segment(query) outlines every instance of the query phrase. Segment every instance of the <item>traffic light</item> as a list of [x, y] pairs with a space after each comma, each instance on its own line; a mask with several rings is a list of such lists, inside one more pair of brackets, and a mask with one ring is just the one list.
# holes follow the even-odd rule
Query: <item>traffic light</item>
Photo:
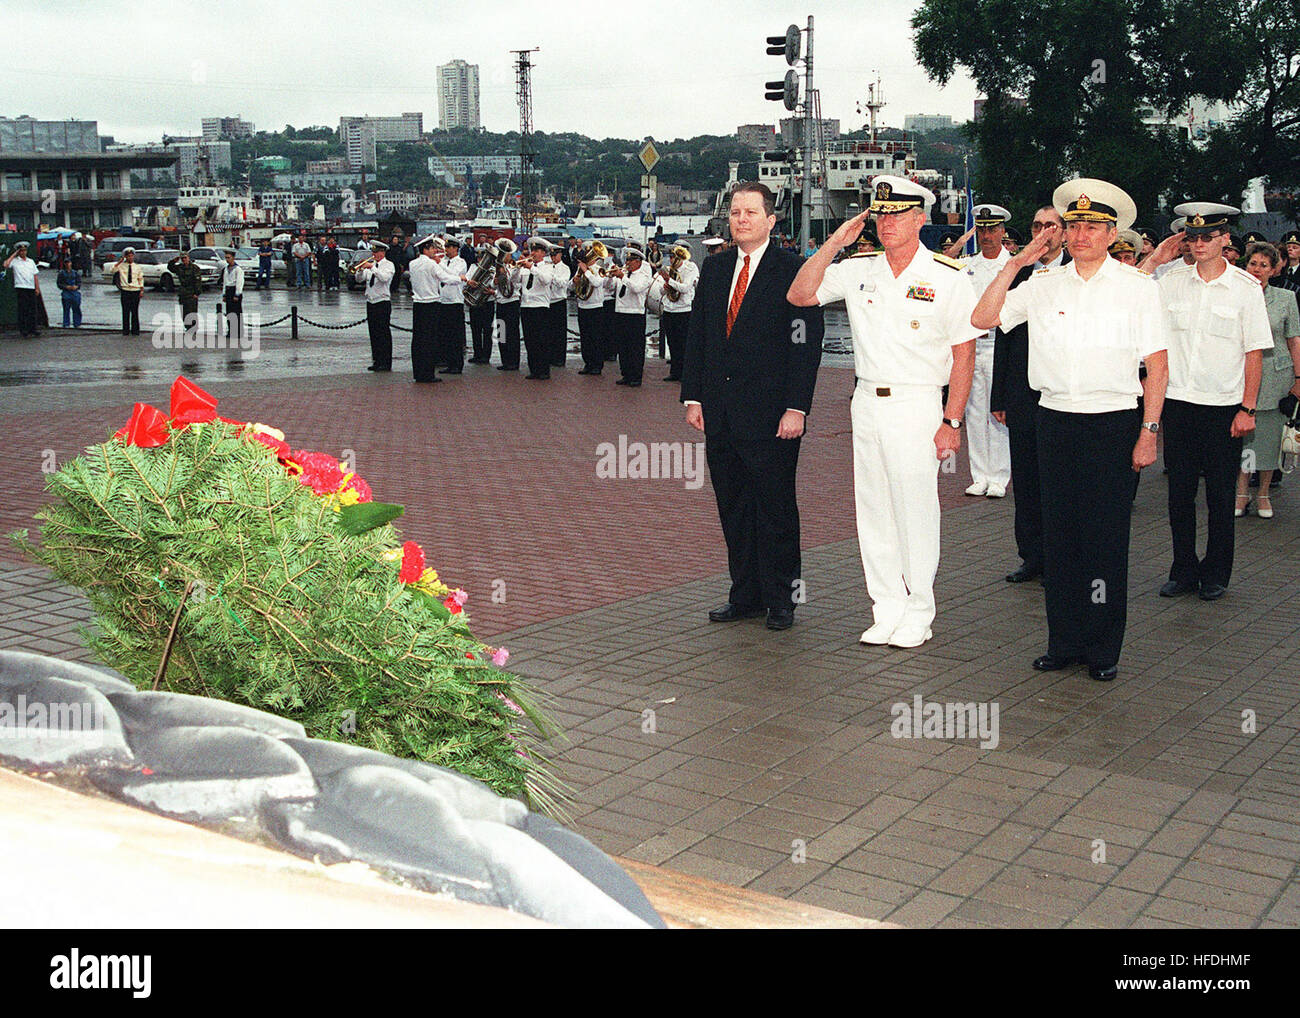
[[[795, 70], [788, 70], [783, 80], [765, 82], [765, 99], [782, 102], [788, 111], [796, 111], [799, 100], [799, 86], [798, 75]], [[800, 58], [800, 30], [796, 25], [790, 25], [783, 36], [767, 36], [767, 54], [783, 56], [787, 64], [793, 67]]]
[[783, 55], [788, 65], [793, 66], [799, 58], [800, 40], [800, 31], [798, 27], [790, 24], [784, 36], [773, 36], [767, 37], [768, 46], [766, 52], [770, 55]]
[[788, 70], [783, 80], [765, 82], [765, 98], [774, 101], [782, 101], [786, 109], [790, 111], [796, 110], [799, 98], [799, 84], [797, 72], [793, 70]]

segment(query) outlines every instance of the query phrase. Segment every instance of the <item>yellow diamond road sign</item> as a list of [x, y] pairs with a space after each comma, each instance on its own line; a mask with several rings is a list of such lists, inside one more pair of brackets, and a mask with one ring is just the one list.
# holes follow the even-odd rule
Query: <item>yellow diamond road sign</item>
[[650, 173], [660, 158], [653, 142], [648, 141], [639, 154], [639, 158], [647, 173]]

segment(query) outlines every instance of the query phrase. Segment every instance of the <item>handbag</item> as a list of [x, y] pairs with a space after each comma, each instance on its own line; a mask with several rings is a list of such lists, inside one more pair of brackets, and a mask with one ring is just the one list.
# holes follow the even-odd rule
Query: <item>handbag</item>
[[1289, 415], [1284, 423], [1281, 441], [1279, 466], [1283, 473], [1288, 474], [1294, 470], [1300, 455], [1300, 400], [1289, 394], [1279, 402], [1279, 408]]

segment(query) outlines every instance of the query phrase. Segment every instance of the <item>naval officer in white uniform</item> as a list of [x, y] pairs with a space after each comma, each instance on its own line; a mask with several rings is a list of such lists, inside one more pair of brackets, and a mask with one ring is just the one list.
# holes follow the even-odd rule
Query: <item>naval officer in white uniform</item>
[[[1010, 441], [1006, 425], [993, 417], [990, 404], [994, 367], [995, 331], [990, 330], [976, 337], [976, 357], [971, 393], [967, 407], [967, 441], [972, 483], [964, 492], [971, 496], [1004, 497], [1011, 477]], [[964, 260], [964, 267], [977, 298], [1012, 256], [1003, 244], [1010, 213], [999, 205], [981, 204], [975, 206], [973, 215], [979, 249], [974, 256]]]
[[[976, 296], [959, 262], [925, 249], [918, 238], [936, 197], [929, 190], [905, 178], [883, 175], [874, 178], [874, 199], [866, 211], [843, 224], [802, 267], [787, 295], [795, 306], [823, 305], [844, 299], [850, 321], [857, 379], [851, 407], [857, 528], [868, 593], [872, 601], [874, 623], [861, 636], [862, 643], [911, 648], [930, 640], [936, 609], [933, 587], [940, 553], [940, 511], [937, 486], [938, 465], [959, 449], [962, 420], [971, 386], [978, 330], [970, 324]], [[833, 265], [834, 256], [858, 239], [868, 214], [875, 214], [882, 251], [859, 254]], [[947, 407], [942, 404], [943, 385], [950, 386]]]

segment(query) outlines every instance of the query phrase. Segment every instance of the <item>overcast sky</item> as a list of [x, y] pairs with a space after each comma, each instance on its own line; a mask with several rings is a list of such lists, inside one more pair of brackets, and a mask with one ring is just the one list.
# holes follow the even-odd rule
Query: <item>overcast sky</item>
[[787, 24], [815, 17], [814, 81], [821, 91], [823, 116], [840, 119], [845, 131], [863, 125], [856, 108], [878, 71], [886, 103], [881, 122], [900, 127], [905, 113], [943, 113], [960, 122], [971, 117], [976, 88], [964, 74], [942, 89], [915, 66], [909, 20], [919, 3], [908, 0], [828, 0], [803, 5], [765, 0], [564, 3], [553, 0], [437, 3], [244, 0], [130, 0], [114, 3], [60, 0], [5, 6], [10, 40], [27, 40], [28, 59], [6, 60], [0, 70], [1, 114], [98, 120], [101, 133], [132, 142], [199, 133], [201, 116], [239, 115], [266, 130], [322, 124], [337, 128], [339, 116], [422, 111], [426, 130], [439, 126], [434, 69], [456, 57], [480, 66], [481, 124], [493, 132], [518, 129], [512, 49], [540, 47], [533, 57], [534, 127], [545, 132], [573, 131], [590, 136], [661, 139], [731, 133], [739, 123], [776, 122], [784, 107], [761, 98], [764, 82], [784, 75], [784, 60], [764, 54], [765, 36], [783, 33]]

